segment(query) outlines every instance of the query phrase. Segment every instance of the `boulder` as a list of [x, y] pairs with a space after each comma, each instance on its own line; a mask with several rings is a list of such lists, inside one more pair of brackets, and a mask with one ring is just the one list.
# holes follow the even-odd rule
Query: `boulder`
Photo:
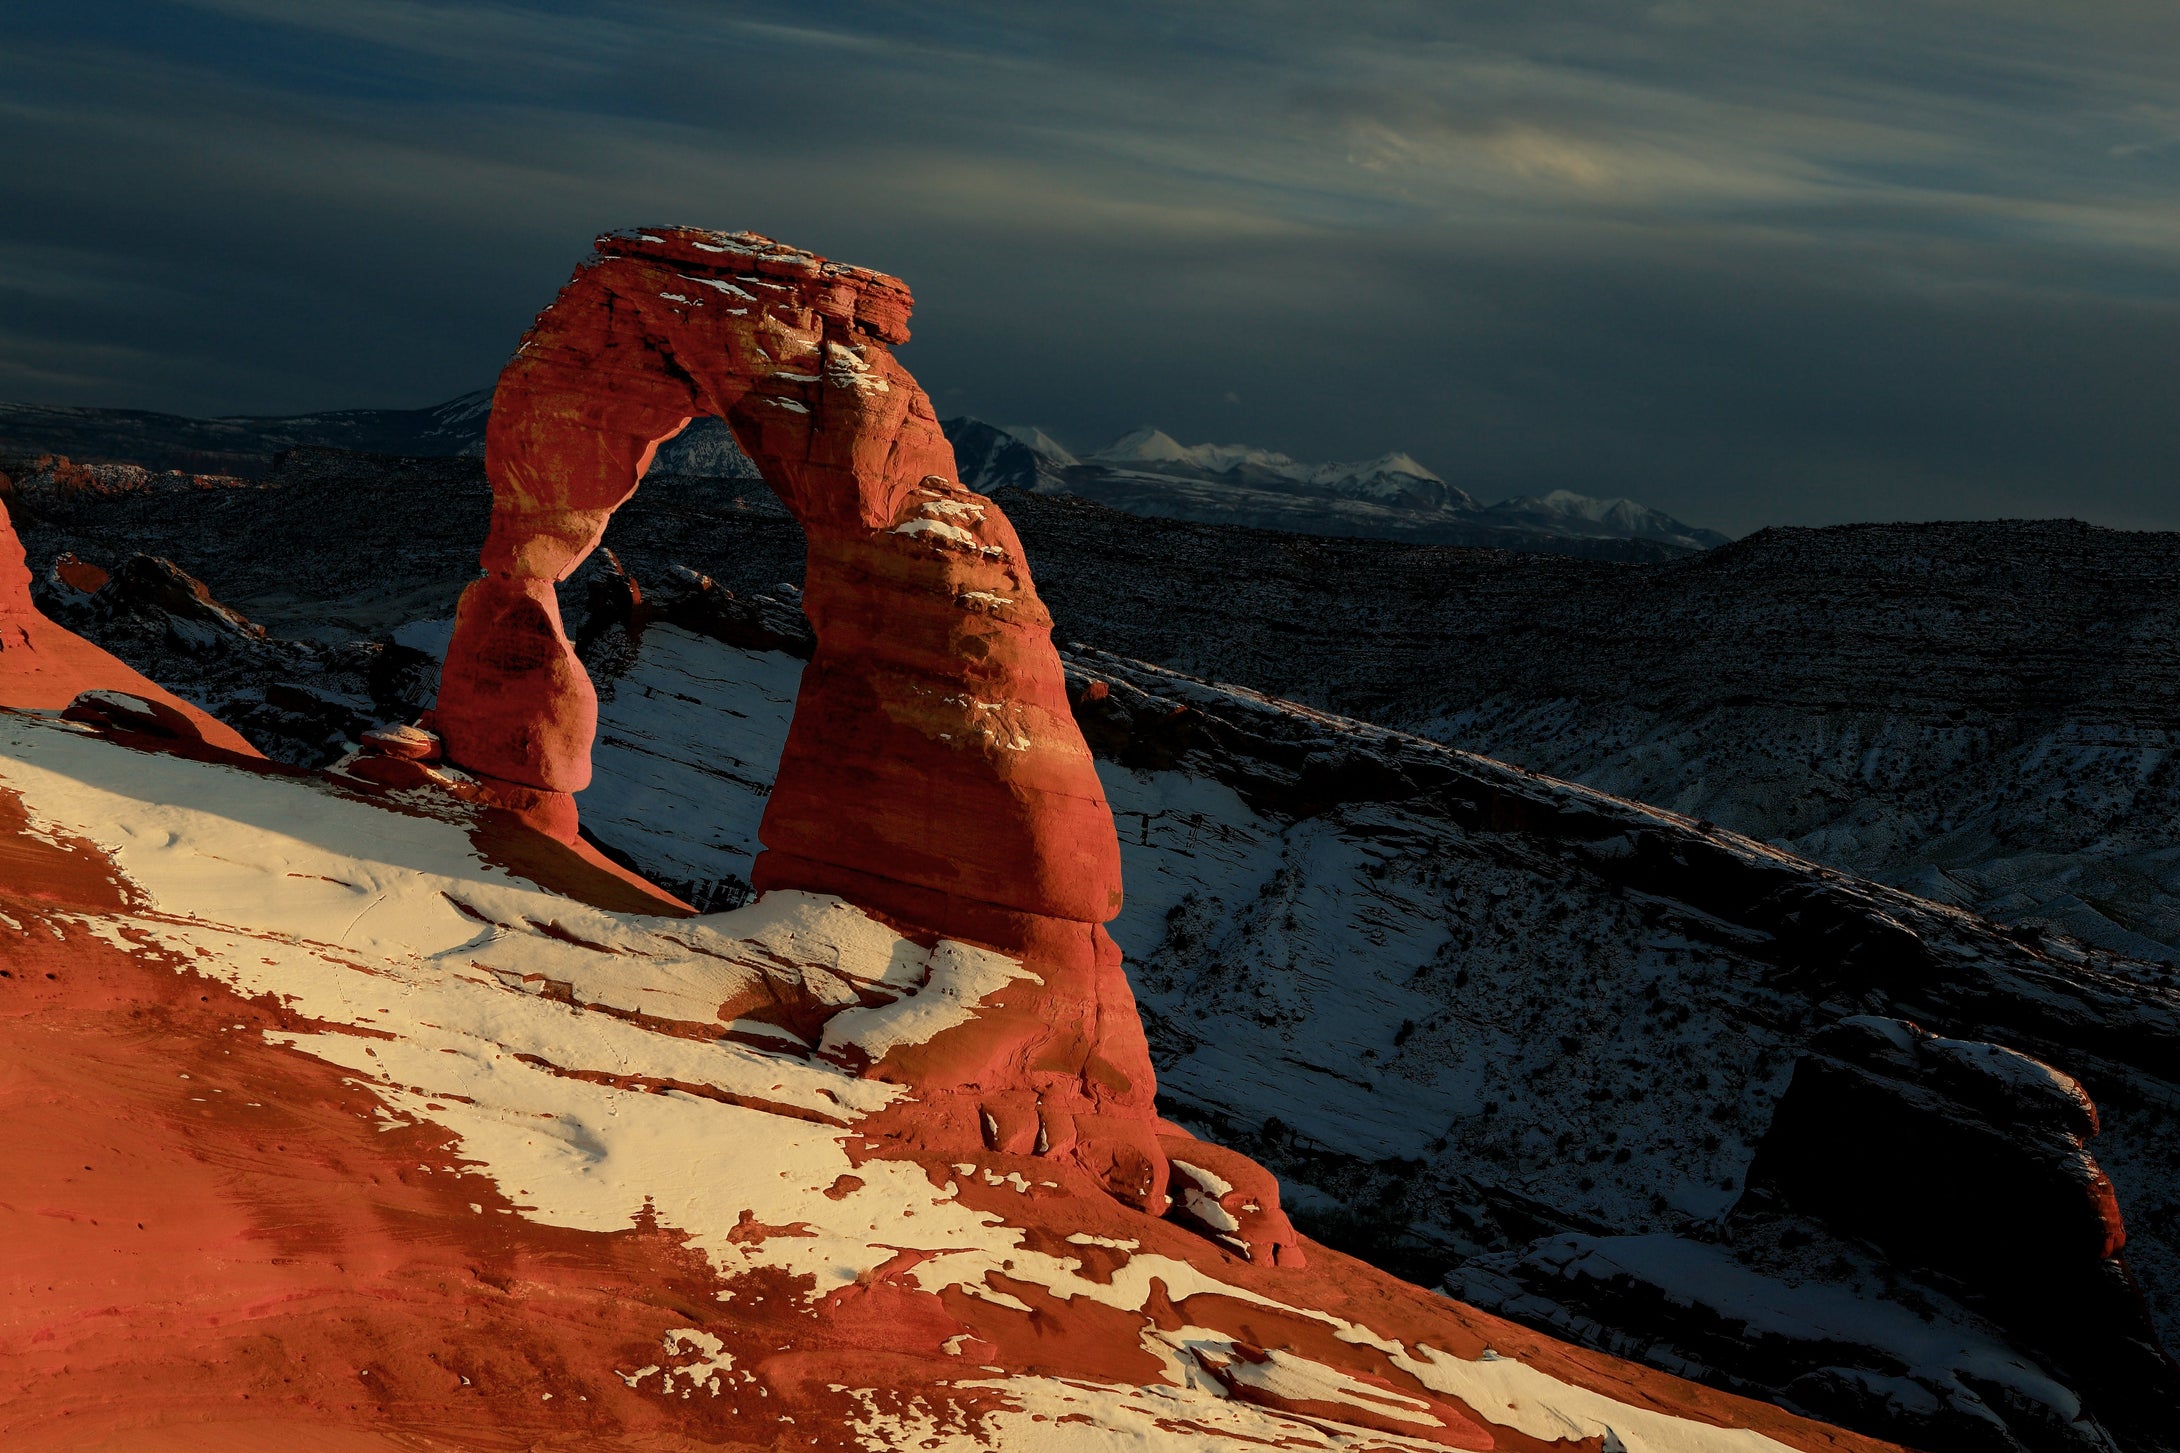
[[1937, 1036], [1904, 1019], [1858, 1014], [1820, 1030], [1799, 1063], [1754, 1159], [1739, 1216], [1779, 1210], [1815, 1219], [1839, 1234], [1873, 1244], [1901, 1264], [1925, 1266], [1959, 1282], [1968, 1303], [2066, 1376], [2093, 1401], [2102, 1419], [2129, 1446], [2155, 1447], [2180, 1421], [2180, 1371], [2160, 1343], [2139, 1291], [2120, 1256], [2127, 1238], [2113, 1185], [2086, 1146], [2100, 1128], [2096, 1106], [2074, 1078], [2009, 1046]]

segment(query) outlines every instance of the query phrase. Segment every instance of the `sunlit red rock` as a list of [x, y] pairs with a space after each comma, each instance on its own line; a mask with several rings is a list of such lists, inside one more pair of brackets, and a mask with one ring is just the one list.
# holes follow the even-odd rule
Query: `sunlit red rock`
[[191, 737], [219, 749], [257, 756], [255, 749], [232, 728], [141, 675], [114, 656], [42, 616], [31, 599], [32, 577], [4, 503], [0, 503], [0, 706], [58, 711], [86, 692], [116, 692], [145, 702], [142, 720], [166, 722], [165, 734]]
[[[460, 803], [370, 798], [290, 769], [147, 752], [0, 712], [0, 1077], [9, 1108], [9, 1191], [0, 1197], [0, 1445], [12, 1450], [384, 1450], [819, 1448], [1529, 1450], [1861, 1453], [1879, 1446], [1773, 1409], [1560, 1345], [1313, 1245], [1307, 1265], [1256, 1263], [1194, 1225], [1129, 1206], [1010, 1118], [999, 1149], [917, 1146], [890, 1129], [923, 1109], [919, 1095], [853, 1073], [851, 1046], [891, 1058], [982, 1012], [978, 980], [1020, 971], [1005, 955], [944, 940], [924, 949], [834, 898], [782, 890], [745, 909], [688, 921], [593, 907], [568, 867], [480, 862]], [[1181, 1146], [1192, 1187], [1244, 1189], [1211, 1147]], [[814, 1055], [783, 1050], [789, 1025], [820, 1026]]]
[[587, 783], [597, 703], [561, 625], [552, 590], [597, 546], [611, 512], [631, 495], [657, 447], [700, 415], [724, 416], [809, 539], [804, 605], [817, 635], [764, 823], [755, 886], [836, 892], [916, 932], [965, 938], [1024, 956], [1040, 979], [907, 1063], [874, 1068], [926, 1092], [919, 1138], [975, 1146], [1035, 1124], [1049, 1155], [1072, 1158], [1138, 1205], [1163, 1206], [1166, 1170], [1153, 1121], [1155, 1081], [1117, 951], [1099, 927], [1120, 908], [1118, 842], [1019, 541], [996, 505], [961, 486], [930, 401], [889, 350], [907, 337], [908, 290], [896, 280], [747, 235], [664, 229], [608, 235], [526, 337], [497, 386], [486, 451], [495, 504], [480, 579], [463, 594], [436, 713], [451, 762], [533, 794], [574, 793]]

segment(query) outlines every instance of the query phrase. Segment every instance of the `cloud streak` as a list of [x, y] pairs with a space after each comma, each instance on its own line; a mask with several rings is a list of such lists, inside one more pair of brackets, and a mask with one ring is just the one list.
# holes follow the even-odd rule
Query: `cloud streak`
[[2180, 111], [2170, 100], [2180, 15], [2164, 4], [1925, 0], [1671, 0], [1665, 4], [1279, 3], [766, 7], [652, 0], [612, 7], [461, 3], [89, 0], [1, 15], [0, 384], [19, 397], [223, 413], [426, 402], [482, 383], [597, 229], [649, 220], [752, 227], [908, 276], [920, 299], [910, 361], [946, 407], [1038, 423], [1082, 446], [1151, 419], [1180, 434], [1246, 438], [1304, 457], [1353, 457], [1403, 446], [1475, 492], [1624, 492], [1717, 527], [1932, 515], [2073, 514], [2113, 524], [2180, 528], [2180, 403], [2168, 378], [2180, 331]]

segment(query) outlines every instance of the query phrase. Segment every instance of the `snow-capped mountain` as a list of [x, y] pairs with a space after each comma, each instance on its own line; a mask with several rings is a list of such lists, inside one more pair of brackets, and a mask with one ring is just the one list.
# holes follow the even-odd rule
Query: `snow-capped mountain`
[[[1598, 500], [1564, 491], [1485, 506], [1406, 453], [1392, 452], [1360, 462], [1309, 464], [1274, 451], [1237, 444], [1183, 444], [1147, 425], [1081, 458], [1035, 425], [997, 426], [966, 416], [944, 422], [964, 482], [975, 488], [1074, 493], [1137, 514], [1307, 533], [1500, 548], [1625, 560], [1658, 560], [1711, 548], [1727, 539], [1628, 500]], [[481, 389], [428, 408], [199, 419], [142, 411], [0, 404], [0, 455], [60, 454], [80, 463], [109, 463], [247, 478], [262, 478], [284, 450], [314, 446], [413, 458], [482, 456], [492, 392]], [[701, 417], [657, 452], [653, 472], [747, 479], [757, 473], [722, 420]]]
[[1005, 433], [1036, 453], [1041, 457], [1061, 465], [1071, 465], [1081, 461], [1039, 427], [1028, 425], [1001, 426]]
[[1729, 541], [1716, 532], [1688, 527], [1662, 512], [1624, 498], [1600, 499], [1565, 490], [1556, 490], [1544, 495], [1511, 498], [1491, 507], [1491, 512], [1504, 519], [1535, 522], [1540, 528], [1556, 528], [1578, 532], [1593, 528], [1599, 534], [1666, 541], [1696, 540], [1711, 548]]
[[[1237, 444], [1182, 445], [1160, 430], [1146, 425], [1091, 453], [1090, 460], [1119, 466], [1144, 465], [1162, 469], [1172, 467], [1233, 477], [1238, 484], [1279, 479], [1303, 490], [1421, 510], [1468, 511], [1480, 508], [1474, 500], [1404, 452], [1392, 452], [1364, 462], [1309, 465], [1278, 452]], [[1026, 443], [1032, 442], [1022, 430], [1009, 430]], [[1038, 439], [1050, 439], [1039, 431], [1033, 431]]]
[[979, 489], [1014, 487], [1041, 493], [1071, 493], [1137, 514], [1318, 534], [1504, 548], [1630, 560], [1664, 559], [1715, 547], [1728, 537], [1683, 524], [1660, 512], [1624, 499], [1599, 500], [1565, 491], [1485, 505], [1408, 454], [1394, 451], [1366, 461], [1310, 464], [1275, 451], [1239, 444], [1182, 444], [1164, 431], [1146, 425], [1079, 459], [1037, 428], [1002, 428], [964, 417], [944, 421], [965, 481]]

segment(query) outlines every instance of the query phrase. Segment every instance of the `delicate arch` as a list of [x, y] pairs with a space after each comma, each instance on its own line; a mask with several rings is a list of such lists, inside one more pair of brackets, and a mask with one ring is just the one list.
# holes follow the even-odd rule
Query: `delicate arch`
[[996, 506], [962, 487], [929, 399], [889, 351], [907, 337], [908, 291], [896, 278], [836, 264], [751, 234], [656, 229], [607, 235], [529, 332], [497, 383], [486, 448], [494, 504], [481, 577], [462, 596], [436, 714], [449, 757], [515, 797], [572, 793], [587, 784], [597, 702], [559, 619], [553, 588], [589, 554], [663, 442], [702, 414], [724, 418], [809, 539], [804, 601], [817, 637], [764, 823], [757, 886], [830, 890], [940, 932], [999, 911], [1101, 924], [1119, 909], [1119, 858], [1109, 810], [1065, 697], [1063, 673], [1017, 537]]

